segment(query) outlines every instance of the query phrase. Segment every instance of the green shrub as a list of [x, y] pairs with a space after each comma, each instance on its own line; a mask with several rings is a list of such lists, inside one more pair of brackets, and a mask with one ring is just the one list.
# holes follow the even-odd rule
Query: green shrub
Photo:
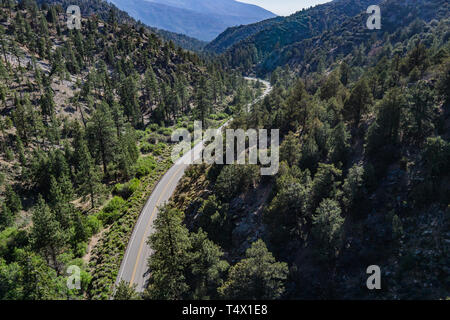
[[127, 183], [126, 187], [130, 193], [130, 196], [139, 188], [140, 184], [140, 183], [139, 179], [135, 178], [133, 179]]
[[159, 125], [155, 123], [151, 123], [153, 124], [148, 125], [147, 129], [151, 130], [153, 132], [158, 130], [159, 129]]
[[163, 154], [164, 150], [165, 150], [166, 146], [164, 143], [160, 142], [158, 144], [154, 146], [153, 154], [158, 156]]
[[82, 257], [86, 254], [88, 246], [89, 245], [85, 242], [79, 242], [81, 243], [77, 243], [75, 252], [74, 253], [75, 256], [78, 257]]
[[217, 116], [217, 120], [222, 120], [227, 118], [228, 116], [226, 113], [222, 112], [220, 113], [218, 113]]
[[18, 213], [21, 209], [22, 211], [22, 205], [20, 197], [16, 194], [12, 187], [8, 185], [6, 188], [5, 193], [5, 201], [8, 208], [10, 209], [13, 214]]
[[3, 123], [5, 130], [8, 130], [12, 128], [13, 126], [13, 122], [11, 118], [7, 116], [6, 116], [3, 121]]
[[5, 157], [8, 162], [12, 161], [14, 157], [13, 152], [11, 149], [12, 148], [7, 147], [5, 153]]
[[113, 189], [113, 195], [117, 195], [122, 197], [123, 199], [127, 199], [136, 191], [140, 184], [140, 183], [139, 179], [135, 178], [125, 184], [116, 184], [114, 188]]
[[154, 145], [151, 144], [147, 142], [144, 142], [141, 146], [141, 148], [140, 149], [143, 154], [147, 154], [153, 151], [154, 149]]
[[145, 137], [146, 132], [142, 130], [135, 130], [135, 134], [137, 139], [139, 140], [143, 138], [144, 137]]
[[172, 128], [167, 128], [168, 127], [164, 128], [159, 128], [158, 131], [159, 134], [162, 134], [166, 136], [171, 136], [173, 131]]
[[114, 198], [110, 200], [103, 210], [104, 211], [109, 213], [112, 212], [119, 210], [122, 210], [125, 205], [126, 205], [126, 201], [123, 198], [116, 196]]
[[182, 121], [184, 120], [180, 119], [177, 122], [176, 127], [177, 129], [181, 128], [185, 128], [187, 124], [187, 121]]
[[28, 244], [28, 236], [26, 230], [20, 230], [15, 227], [9, 227], [0, 232], [0, 257], [7, 258], [8, 255], [12, 255], [15, 249], [22, 248]]
[[149, 141], [147, 142], [153, 145], [157, 143], [159, 139], [159, 135], [157, 134], [151, 134], [148, 138], [147, 140]]
[[4, 256], [7, 251], [9, 250], [11, 239], [13, 239], [16, 235], [18, 231], [16, 227], [9, 227], [11, 228], [7, 228], [1, 232], [0, 233], [0, 256]]
[[91, 236], [96, 234], [101, 230], [102, 226], [101, 222], [96, 215], [91, 215], [87, 218], [86, 225], [87, 227]]
[[148, 157], [140, 158], [137, 162], [135, 166], [136, 177], [140, 178], [149, 174], [156, 168], [156, 162], [153, 157], [149, 156]]
[[100, 219], [104, 225], [109, 225], [113, 223], [114, 221], [120, 217], [120, 212], [113, 212], [109, 213], [109, 212], [100, 211], [98, 214], [98, 219]]
[[126, 201], [120, 197], [119, 196], [115, 196], [114, 198], [110, 200], [103, 210], [98, 214], [98, 219], [99, 219], [105, 224], [110, 224], [114, 222], [119, 218], [122, 213], [123, 210], [126, 205]]
[[92, 281], [92, 277], [89, 272], [86, 271], [82, 269], [80, 274], [81, 278], [81, 288], [85, 293], [88, 289], [88, 287], [91, 281]]
[[5, 203], [3, 202], [4, 203], [0, 203], [0, 230], [11, 225], [14, 219], [14, 215]]
[[112, 194], [115, 195], [121, 195], [119, 194], [123, 191], [124, 185], [124, 184], [119, 183], [115, 185], [112, 191]]

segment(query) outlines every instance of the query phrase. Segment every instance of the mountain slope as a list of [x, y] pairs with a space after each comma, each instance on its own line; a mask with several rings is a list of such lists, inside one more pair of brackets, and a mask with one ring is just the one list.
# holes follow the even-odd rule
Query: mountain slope
[[[323, 32], [341, 24], [344, 20], [366, 10], [368, 6], [380, 3], [380, 0], [338, 0], [311, 8], [311, 9], [300, 11], [288, 17], [272, 19], [259, 24], [244, 26], [237, 30], [230, 29], [209, 44], [206, 49], [210, 51], [215, 51], [219, 53], [225, 49], [229, 49], [225, 56], [228, 63], [234, 67], [239, 67], [242, 63], [246, 69], [251, 64], [258, 63], [262, 61], [273, 51], [299, 41], [319, 35]], [[251, 61], [245, 61], [250, 57]]]
[[151, 26], [183, 34], [203, 40], [208, 41], [213, 39], [228, 27], [239, 25], [252, 23], [274, 17], [274, 14], [257, 6], [242, 3], [232, 0], [218, 0], [214, 1], [202, 0], [170, 0], [168, 1], [156, 0], [149, 1], [145, 0], [109, 0], [119, 8], [127, 12], [132, 16]]
[[[347, 19], [340, 25], [321, 34], [321, 35], [300, 41], [272, 51], [256, 68], [257, 72], [263, 74], [270, 72], [281, 66], [288, 65], [300, 72], [306, 72], [305, 67], [315, 72], [322, 60], [332, 61], [340, 55], [346, 55], [353, 51], [360, 46], [367, 47], [366, 43], [376, 35], [381, 40], [384, 35], [391, 34], [396, 40], [419, 33], [424, 23], [436, 19], [440, 19], [448, 17], [450, 13], [450, 6], [448, 1], [442, 0], [431, 1], [425, 0], [409, 1], [387, 0], [380, 3], [382, 15], [382, 30], [368, 30], [365, 25], [367, 18], [365, 11]], [[416, 23], [410, 34], [401, 34], [399, 30], [415, 21]], [[387, 48], [391, 45], [383, 40], [379, 44], [380, 49]]]
[[[198, 117], [213, 127], [228, 116], [224, 112], [234, 92], [247, 92], [244, 79], [203, 61], [196, 55], [164, 41], [145, 28], [137, 28], [135, 23], [118, 23], [114, 16], [103, 20], [94, 14], [83, 18], [81, 29], [68, 30], [64, 7], [47, 5], [40, 6], [31, 1], [0, 3], [0, 299], [80, 299], [87, 296], [99, 299], [108, 297], [133, 227], [145, 198], [167, 167], [170, 157], [170, 138], [174, 124], [185, 126]], [[79, 265], [83, 279], [82, 290], [70, 291], [65, 284], [67, 267]], [[35, 275], [32, 280], [27, 275], [30, 271]], [[199, 108], [199, 101], [209, 108]], [[88, 6], [96, 2], [84, 2]]]
[[[235, 116], [231, 128], [260, 128], [280, 130], [280, 167], [276, 176], [260, 179], [257, 166], [223, 165], [193, 167], [182, 180], [174, 197], [174, 207], [183, 212], [184, 224], [190, 233], [207, 232], [208, 238], [223, 249], [230, 268], [227, 277], [215, 287], [220, 299], [260, 299], [262, 292], [271, 294], [270, 298], [294, 299], [356, 299], [360, 300], [375, 299], [444, 299], [448, 297], [450, 226], [449, 203], [450, 193], [450, 12], [447, 0], [390, 0], [381, 3], [382, 29], [378, 31], [364, 29], [366, 15], [362, 12], [323, 34], [280, 49], [283, 59], [277, 61], [277, 51], [263, 61], [285, 66], [271, 73], [272, 94], [252, 107], [252, 112]], [[276, 260], [289, 266], [288, 277], [280, 273], [268, 275], [267, 285], [242, 281], [259, 275], [257, 257], [248, 255], [258, 247], [262, 238]], [[366, 270], [371, 265], [380, 266], [382, 283], [380, 290], [368, 290]], [[193, 287], [185, 296], [195, 296], [197, 287]], [[155, 256], [164, 252], [164, 248], [156, 248]], [[258, 250], [258, 257], [264, 256], [264, 250]], [[156, 234], [165, 235], [161, 227]], [[159, 275], [165, 271], [151, 269]], [[188, 266], [184, 271], [187, 276], [190, 271]], [[275, 282], [279, 291], [273, 290]]]
[[269, 19], [256, 23], [247, 25], [243, 25], [229, 28], [222, 33], [215, 39], [209, 43], [205, 46], [205, 50], [209, 52], [218, 53], [222, 53], [232, 46], [240, 41], [261, 31], [283, 21], [284, 17], [276, 17], [278, 18]]
[[[135, 20], [126, 12], [118, 9], [115, 5], [104, 0], [37, 0], [37, 4], [45, 4], [43, 3], [61, 5], [61, 7], [65, 9], [70, 5], [75, 5], [79, 6], [83, 17], [90, 16], [94, 14], [98, 16], [103, 20], [108, 20], [110, 16], [111, 12], [113, 12], [118, 22], [135, 25], [137, 27], [144, 26], [144, 24]], [[206, 44], [206, 42], [181, 34], [164, 30], [149, 26], [145, 26], [150, 30], [158, 35], [165, 40], [172, 41], [177, 45], [187, 50], [196, 51], [201, 51]]]
[[[320, 57], [322, 52], [329, 52], [326, 58], [335, 57], [339, 54], [347, 54], [375, 34], [381, 36], [386, 32], [391, 33], [419, 18], [428, 21], [434, 18], [439, 18], [448, 13], [448, 3], [444, 1], [405, 1], [401, 3], [394, 0], [338, 0], [309, 9], [301, 11], [289, 17], [266, 20], [261, 23], [229, 29], [205, 47], [205, 50], [222, 54], [223, 63], [234, 68], [238, 68], [245, 72], [256, 72], [261, 76], [287, 64], [292, 65], [307, 65], [316, 68], [319, 63], [318, 59], [309, 59], [313, 57]], [[379, 4], [382, 12], [382, 30], [369, 30], [366, 26], [366, 21], [368, 17], [366, 10], [369, 5]], [[303, 64], [306, 59], [308, 63]]]

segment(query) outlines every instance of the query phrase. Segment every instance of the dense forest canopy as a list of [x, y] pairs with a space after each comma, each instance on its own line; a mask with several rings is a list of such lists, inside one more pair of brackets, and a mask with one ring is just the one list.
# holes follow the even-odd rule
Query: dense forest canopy
[[[230, 29], [212, 43], [208, 50], [221, 54], [204, 58], [162, 39], [155, 33], [99, 1], [78, 1], [90, 14], [83, 16], [81, 29], [67, 29], [64, 3], [0, 0], [0, 299], [437, 299], [449, 298], [450, 188], [450, 13], [448, 1], [362, 0], [341, 0], [301, 11], [293, 16]], [[154, 251], [147, 262], [151, 275], [146, 291], [138, 294], [128, 282], [113, 287], [128, 241], [145, 201], [162, 175], [170, 168], [171, 134], [177, 127], [193, 131], [193, 120], [200, 120], [207, 128], [217, 127], [230, 119], [230, 129], [280, 129], [280, 169], [275, 176], [261, 176], [259, 165], [196, 164], [189, 167], [169, 203], [160, 208], [148, 244]], [[367, 6], [377, 3], [382, 7], [382, 29], [369, 31], [365, 25]], [[246, 82], [241, 73], [265, 75], [271, 82], [272, 92], [259, 101], [261, 82]], [[368, 290], [366, 269], [373, 264], [381, 267], [382, 290]], [[81, 274], [81, 291], [66, 286], [68, 266], [79, 266]]]
[[96, 15], [103, 20], [108, 20], [112, 10], [113, 11], [119, 23], [134, 25], [138, 28], [143, 27], [154, 33], [166, 41], [172, 41], [177, 45], [187, 50], [200, 52], [206, 44], [206, 42], [190, 37], [186, 35], [165, 30], [146, 25], [140, 21], [137, 21], [130, 16], [127, 12], [120, 10], [112, 3], [105, 0], [37, 0], [36, 2], [40, 5], [49, 4], [54, 5], [58, 5], [65, 9], [71, 5], [75, 5], [80, 8], [80, 12], [83, 17], [88, 17], [92, 15]]
[[[123, 254], [120, 249], [126, 243], [147, 192], [166, 168], [172, 130], [177, 127], [187, 127], [195, 119], [202, 120], [206, 126], [215, 126], [231, 115], [230, 102], [237, 107], [253, 97], [255, 91], [236, 73], [223, 71], [217, 64], [205, 61], [193, 53], [161, 39], [154, 33], [141, 26], [121, 23], [115, 9], [103, 20], [95, 14], [83, 19], [81, 29], [68, 29], [65, 12], [61, 5], [39, 4], [34, 0], [17, 2], [0, 1], [0, 169], [0, 298], [5, 299], [50, 299], [92, 297], [106, 297], [111, 289]], [[81, 290], [69, 290], [66, 285], [68, 265], [81, 268]], [[94, 252], [89, 244], [98, 242]], [[110, 242], [119, 242], [111, 249]]]
[[[178, 217], [171, 222], [178, 235], [185, 237], [184, 244], [204, 233], [219, 249], [203, 274], [224, 274], [220, 281], [206, 282], [195, 274], [197, 263], [192, 246], [178, 247], [185, 255], [178, 262], [167, 257], [170, 247], [161, 248], [157, 245], [170, 231], [160, 227], [149, 242], [159, 253], [151, 257], [148, 265], [152, 268], [163, 261], [183, 266], [176, 275], [165, 272], [166, 268], [158, 268], [158, 276], [151, 280], [145, 298], [156, 298], [164, 289], [164, 298], [281, 299], [444, 299], [449, 296], [448, 275], [449, 249], [450, 144], [449, 140], [450, 26], [448, 3], [440, 1], [382, 1], [382, 30], [365, 30], [367, 1], [337, 1], [326, 6], [304, 11], [275, 23], [284, 25], [284, 30], [267, 22], [261, 23], [267, 28], [232, 47], [219, 58], [223, 65], [250, 73], [255, 70], [269, 75], [274, 88], [271, 94], [253, 106], [251, 112], [241, 113], [234, 118], [232, 128], [280, 129], [282, 140], [280, 148], [280, 170], [276, 176], [261, 178], [255, 165], [193, 165], [182, 181], [167, 211]], [[318, 30], [316, 34], [300, 34], [306, 39], [289, 45], [292, 33], [289, 25], [299, 17], [314, 19], [316, 13], [328, 9], [330, 15], [342, 17], [341, 23]], [[380, 266], [382, 274], [381, 290], [366, 290], [367, 269], [371, 264]], [[166, 288], [157, 280], [165, 278], [178, 285]], [[362, 6], [352, 14], [348, 11], [352, 4]], [[227, 273], [218, 267], [229, 263]], [[276, 44], [277, 39], [285, 39], [286, 43]], [[255, 47], [245, 47], [254, 40]]]
[[[300, 11], [288, 17], [265, 20], [256, 24], [231, 28], [226, 31], [206, 46], [204, 50], [221, 54], [221, 61], [223, 65], [239, 69], [245, 73], [255, 72], [263, 77], [273, 71], [278, 67], [288, 66], [305, 74], [313, 72], [341, 55], [345, 56], [362, 47], [367, 48], [367, 42], [376, 34], [380, 40], [386, 33], [395, 35], [395, 40], [410, 38], [414, 35], [401, 33], [405, 26], [416, 20], [427, 22], [448, 17], [449, 6], [448, 1], [443, 0], [431, 1], [426, 0], [412, 1], [406, 1], [388, 0], [384, 1], [362, 0], [339, 0]], [[370, 30], [365, 27], [368, 16], [366, 9], [372, 5], [379, 5], [382, 13], [382, 28], [378, 30]]]

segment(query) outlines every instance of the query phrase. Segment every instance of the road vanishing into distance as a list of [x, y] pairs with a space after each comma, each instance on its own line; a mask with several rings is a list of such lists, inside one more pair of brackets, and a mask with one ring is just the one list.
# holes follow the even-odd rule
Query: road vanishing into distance
[[[115, 289], [121, 280], [129, 282], [131, 286], [137, 284], [136, 290], [142, 293], [145, 289], [150, 273], [148, 269], [148, 259], [153, 252], [147, 243], [149, 236], [155, 232], [154, 223], [158, 213], [158, 208], [170, 199], [189, 164], [189, 157], [194, 160], [201, 158], [203, 147], [203, 140], [193, 147], [191, 151], [182, 156], [164, 175], [158, 183], [146, 203], [135, 226], [130, 240], [127, 247], [116, 281]], [[258, 80], [266, 86], [263, 94], [254, 101], [248, 105], [249, 112], [251, 106], [262, 99], [271, 92], [272, 88], [269, 82], [260, 79], [245, 77], [246, 80], [254, 81]], [[218, 129], [220, 130], [227, 124], [230, 120]]]

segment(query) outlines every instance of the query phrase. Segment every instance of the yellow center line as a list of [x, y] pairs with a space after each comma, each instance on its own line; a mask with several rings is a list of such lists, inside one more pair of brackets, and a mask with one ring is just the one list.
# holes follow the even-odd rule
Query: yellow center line
[[165, 193], [167, 189], [170, 185], [172, 181], [183, 168], [183, 165], [181, 168], [176, 171], [167, 184], [164, 188], [156, 203], [151, 216], [148, 222], [146, 227], [145, 232], [142, 238], [139, 249], [135, 264], [129, 286], [132, 287], [136, 273], [138, 264], [140, 260], [141, 254], [146, 237], [145, 236], [150, 228], [151, 222], [156, 212], [162, 197]]

